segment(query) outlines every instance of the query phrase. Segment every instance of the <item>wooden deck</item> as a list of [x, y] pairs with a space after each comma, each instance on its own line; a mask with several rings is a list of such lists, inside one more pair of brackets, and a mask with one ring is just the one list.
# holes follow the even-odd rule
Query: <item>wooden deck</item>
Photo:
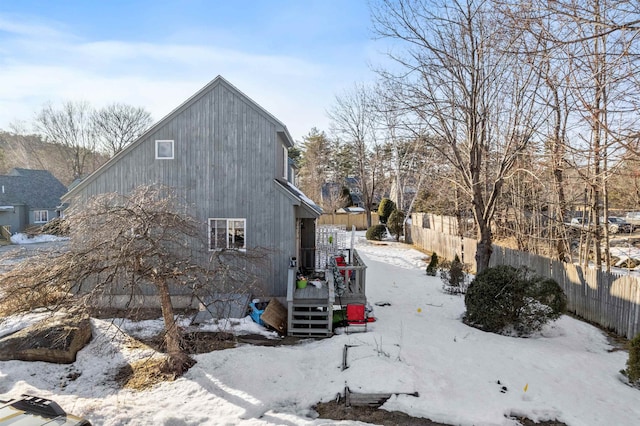
[[[322, 337], [331, 335], [333, 331], [333, 311], [335, 305], [345, 305], [349, 303], [366, 303], [366, 266], [355, 250], [351, 253], [346, 253], [348, 262], [346, 266], [327, 265], [324, 271], [324, 280], [318, 280], [315, 286], [310, 279], [305, 289], [296, 288], [296, 272], [294, 268], [289, 269], [287, 300], [288, 310], [288, 334], [292, 336]], [[337, 286], [334, 277], [344, 277], [344, 286]]]

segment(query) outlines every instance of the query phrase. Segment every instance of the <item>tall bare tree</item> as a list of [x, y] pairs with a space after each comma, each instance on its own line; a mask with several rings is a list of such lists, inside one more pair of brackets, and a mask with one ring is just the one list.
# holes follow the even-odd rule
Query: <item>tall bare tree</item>
[[50, 104], [44, 106], [37, 116], [35, 126], [37, 131], [42, 134], [46, 141], [56, 144], [61, 148], [61, 152], [65, 157], [70, 171], [74, 179], [81, 178], [88, 170], [87, 162], [92, 156], [96, 149], [95, 129], [92, 122], [92, 109], [87, 102], [75, 102], [67, 101], [59, 109]]
[[353, 88], [340, 95], [336, 95], [335, 102], [328, 113], [333, 131], [351, 148], [358, 188], [361, 194], [367, 218], [367, 226], [371, 227], [371, 212], [374, 205], [377, 186], [380, 178], [383, 153], [382, 144], [380, 143], [377, 126], [377, 109], [374, 103], [375, 99], [373, 89], [361, 84], [355, 84]]
[[472, 204], [479, 240], [476, 255], [476, 269], [480, 272], [489, 266], [493, 239], [491, 225], [495, 212], [496, 204], [505, 180], [517, 157], [534, 135], [537, 127], [534, 100], [537, 87], [537, 78], [530, 66], [512, 53], [521, 41], [518, 35], [506, 32], [499, 15], [487, 1], [467, 0], [381, 0], [373, 5], [372, 12], [375, 31], [379, 36], [395, 40], [400, 49], [389, 54], [400, 70], [380, 70], [381, 77], [392, 81], [394, 86], [402, 88], [404, 109], [419, 118], [422, 127], [419, 131], [435, 136], [423, 140], [437, 142], [433, 146], [456, 169], [458, 186]]
[[110, 156], [115, 155], [139, 136], [152, 124], [151, 114], [143, 108], [120, 103], [115, 103], [93, 112], [92, 118], [99, 144], [99, 148], [104, 151]]
[[[535, 53], [537, 63], [544, 57], [552, 57], [553, 65], [550, 75], [558, 75], [558, 69], [562, 69], [563, 78], [554, 80], [546, 79], [549, 88], [553, 85], [563, 93], [565, 105], [565, 138], [572, 141], [564, 145], [565, 161], [572, 166], [581, 178], [586, 191], [585, 214], [591, 225], [580, 259], [585, 265], [592, 257], [599, 268], [604, 260], [606, 267], [610, 266], [608, 228], [600, 222], [608, 215], [609, 205], [608, 189], [610, 179], [622, 165], [624, 156], [638, 131], [637, 101], [638, 47], [640, 7], [637, 1], [625, 0], [559, 0], [551, 2], [523, 3], [511, 1], [501, 1], [520, 13], [515, 23], [534, 35], [546, 48]], [[558, 132], [554, 132], [554, 139], [558, 140]]]

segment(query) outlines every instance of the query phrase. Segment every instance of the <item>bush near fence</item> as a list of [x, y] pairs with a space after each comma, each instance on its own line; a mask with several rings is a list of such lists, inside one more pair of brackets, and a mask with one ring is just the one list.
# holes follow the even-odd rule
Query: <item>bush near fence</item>
[[[502, 265], [510, 265], [515, 267], [526, 266], [539, 275], [552, 278], [557, 281], [566, 294], [568, 302], [568, 310], [585, 319], [630, 339], [636, 336], [640, 331], [640, 277], [599, 271], [594, 268], [584, 268], [580, 265], [567, 263], [529, 253], [494, 245], [489, 266]], [[422, 249], [437, 253], [439, 257], [453, 259], [457, 253], [464, 263], [469, 263], [475, 271], [476, 240], [448, 234], [423, 227], [430, 222], [412, 214], [411, 242]]]

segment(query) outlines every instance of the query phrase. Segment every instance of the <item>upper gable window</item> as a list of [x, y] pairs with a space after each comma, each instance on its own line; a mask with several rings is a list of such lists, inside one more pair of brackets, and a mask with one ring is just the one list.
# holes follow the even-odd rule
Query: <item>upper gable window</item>
[[155, 159], [174, 159], [174, 140], [155, 140], [156, 144], [155, 151], [156, 152]]
[[48, 211], [46, 210], [35, 210], [34, 213], [34, 223], [44, 223], [48, 222]]

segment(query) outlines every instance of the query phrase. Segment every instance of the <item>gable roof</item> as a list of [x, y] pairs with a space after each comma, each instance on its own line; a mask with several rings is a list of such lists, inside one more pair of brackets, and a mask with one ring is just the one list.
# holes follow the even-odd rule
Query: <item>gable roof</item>
[[47, 170], [35, 170], [19, 168], [14, 168], [6, 175], [0, 176], [0, 205], [27, 205], [33, 209], [42, 209], [53, 210], [61, 204], [61, 198], [67, 191], [66, 187]]
[[271, 119], [276, 125], [277, 136], [283, 141], [288, 148], [294, 146], [294, 141], [285, 125], [265, 109], [221, 76], [218, 76], [164, 117], [153, 125], [135, 140], [87, 177], [78, 183], [72, 186], [62, 199], [67, 201], [77, 192], [102, 173], [107, 170], [121, 158], [145, 140], [147, 136], [155, 132], [159, 129], [195, 103], [203, 96], [219, 85], [223, 85], [228, 89], [234, 92], [248, 103]]

